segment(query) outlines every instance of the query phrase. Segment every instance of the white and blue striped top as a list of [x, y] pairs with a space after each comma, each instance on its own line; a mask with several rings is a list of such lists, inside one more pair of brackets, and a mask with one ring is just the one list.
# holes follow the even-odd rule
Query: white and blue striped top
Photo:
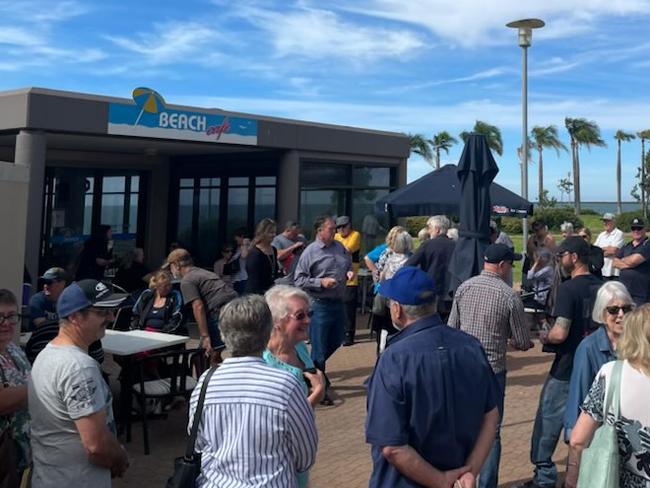
[[[307, 470], [315, 461], [318, 439], [313, 410], [307, 401], [301, 383], [290, 373], [268, 365], [259, 357], [227, 358], [213, 375], [207, 390], [201, 423], [199, 427], [195, 448], [201, 455], [201, 474], [197, 481], [197, 487], [240, 488], [266, 487], [296, 488], [296, 472]], [[205, 373], [200, 379], [191, 397], [188, 429], [189, 433]]]

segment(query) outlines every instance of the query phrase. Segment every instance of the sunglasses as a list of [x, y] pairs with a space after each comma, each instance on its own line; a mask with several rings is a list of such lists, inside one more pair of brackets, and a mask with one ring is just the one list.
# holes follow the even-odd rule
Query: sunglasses
[[634, 309], [634, 306], [630, 304], [625, 304], [627, 305], [619, 306], [610, 306], [606, 307], [607, 312], [612, 315], [618, 315], [620, 310], [622, 310], [624, 314], [628, 313]]
[[584, 239], [589, 239], [589, 236], [584, 234], [579, 234], [579, 238], [580, 237]]
[[4, 315], [0, 314], [0, 324], [4, 322], [5, 321], [10, 324], [12, 325], [16, 325], [19, 321], [21, 319], [21, 315], [19, 314], [14, 313], [12, 314]]
[[304, 320], [307, 317], [311, 318], [313, 316], [314, 312], [310, 310], [306, 312], [302, 311], [292, 314], [287, 314], [287, 315], [295, 320], [300, 321]]

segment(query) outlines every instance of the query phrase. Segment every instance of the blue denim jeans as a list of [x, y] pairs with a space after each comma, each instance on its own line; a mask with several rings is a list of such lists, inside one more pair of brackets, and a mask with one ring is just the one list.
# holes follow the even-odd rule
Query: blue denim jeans
[[344, 304], [342, 300], [321, 300], [317, 299], [313, 301], [312, 308], [314, 313], [309, 328], [309, 333], [311, 344], [311, 357], [316, 367], [325, 373], [325, 366], [326, 360], [343, 344], [346, 319]]
[[556, 379], [549, 375], [543, 387], [535, 420], [531, 443], [531, 461], [535, 466], [534, 482], [541, 486], [555, 486], [557, 479], [557, 469], [552, 457], [558, 443], [563, 426], [564, 415], [569, 389], [569, 382]]
[[497, 402], [497, 406], [499, 410], [500, 417], [496, 432], [495, 438], [491, 449], [480, 472], [478, 488], [497, 488], [498, 484], [498, 476], [501, 451], [500, 429], [503, 417], [506, 380], [506, 370], [495, 375], [499, 389]]
[[225, 345], [221, 337], [219, 329], [218, 320], [218, 316], [214, 317], [209, 317], [207, 320], [208, 331], [210, 338], [211, 345], [214, 350], [224, 349]]

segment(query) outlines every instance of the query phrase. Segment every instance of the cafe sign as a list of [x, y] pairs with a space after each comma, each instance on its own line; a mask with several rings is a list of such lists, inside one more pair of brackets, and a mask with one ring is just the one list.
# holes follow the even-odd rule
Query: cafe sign
[[162, 96], [152, 89], [141, 87], [133, 90], [133, 97], [134, 103], [109, 103], [108, 134], [119, 135], [220, 143], [252, 145], [257, 145], [257, 121], [253, 119], [203, 112], [198, 112], [168, 108]]

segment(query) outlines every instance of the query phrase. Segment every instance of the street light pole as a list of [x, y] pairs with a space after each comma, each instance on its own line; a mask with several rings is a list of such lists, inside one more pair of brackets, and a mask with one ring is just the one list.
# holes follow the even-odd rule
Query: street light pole
[[[530, 47], [532, 39], [532, 30], [543, 27], [546, 24], [541, 19], [522, 19], [508, 23], [506, 26], [510, 28], [516, 28], [518, 31], [518, 43], [522, 50], [523, 55], [522, 64], [522, 142], [520, 154], [521, 156], [521, 194], [524, 199], [528, 200], [528, 161], [529, 157], [528, 128], [527, 73], [527, 66], [528, 62], [527, 49]], [[528, 239], [528, 227], [527, 216], [522, 219], [523, 241], [524, 251], [525, 251]]]

